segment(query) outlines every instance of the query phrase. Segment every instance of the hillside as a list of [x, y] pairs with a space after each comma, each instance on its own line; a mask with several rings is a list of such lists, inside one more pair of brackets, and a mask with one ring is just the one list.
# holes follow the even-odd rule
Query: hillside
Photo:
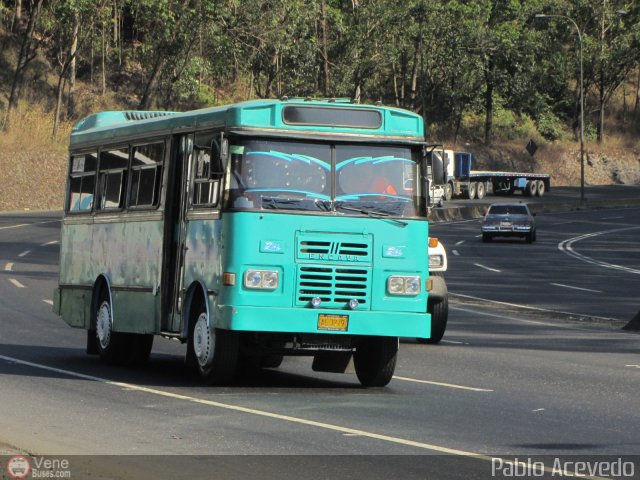
[[[482, 169], [550, 173], [553, 185], [577, 185], [580, 180], [580, 151], [571, 127], [571, 102], [575, 97], [571, 77], [564, 79], [566, 85], [537, 112], [510, 91], [509, 81], [496, 87], [491, 145], [485, 146], [483, 84], [459, 85], [460, 91], [449, 92], [432, 73], [424, 75], [426, 101], [408, 100], [405, 86], [411, 84], [406, 63], [402, 79], [395, 63], [367, 64], [368, 77], [348, 65], [354, 54], [333, 37], [334, 50], [327, 50], [333, 61], [322, 82], [317, 77], [321, 69], [313, 52], [289, 52], [296, 58], [308, 54], [304, 64], [287, 66], [285, 58], [276, 62], [276, 71], [269, 70], [269, 46], [292, 48], [287, 38], [271, 38], [269, 32], [261, 39], [268, 44], [251, 47], [251, 62], [244, 64], [236, 59], [248, 54], [240, 50], [229, 53], [221, 64], [203, 64], [220, 46], [242, 34], [233, 31], [222, 31], [200, 42], [200, 54], [186, 50], [190, 63], [179, 64], [184, 70], [177, 71], [175, 52], [182, 53], [183, 43], [167, 44], [168, 40], [185, 43], [188, 39], [155, 39], [153, 30], [136, 30], [131, 18], [124, 19], [128, 29], [111, 47], [106, 58], [97, 59], [96, 37], [86, 37], [79, 53], [73, 112], [71, 114], [68, 78], [61, 100], [61, 120], [57, 135], [53, 138], [57, 86], [64, 60], [64, 44], [55, 41], [64, 25], [57, 25], [56, 10], [45, 10], [48, 31], [35, 32], [37, 47], [24, 72], [24, 82], [20, 99], [8, 125], [1, 125], [8, 108], [13, 75], [18, 60], [23, 32], [11, 33], [7, 27], [7, 16], [0, 16], [0, 196], [0, 211], [61, 209], [66, 179], [68, 138], [73, 124], [85, 116], [101, 110], [137, 109], [147, 101], [150, 109], [192, 109], [254, 98], [276, 97], [282, 94], [321, 96], [331, 80], [332, 93], [338, 96], [352, 96], [352, 79], [356, 78], [355, 90], [363, 102], [383, 101], [386, 105], [400, 105], [419, 112], [426, 108], [428, 142], [441, 142], [458, 150], [474, 152]], [[587, 91], [585, 177], [587, 184], [640, 183], [640, 113], [636, 99], [640, 76], [636, 66], [613, 92], [608, 102], [604, 122], [605, 136], [601, 143], [596, 143], [597, 91]], [[537, 94], [534, 76], [525, 81], [519, 77], [520, 97]], [[348, 28], [352, 13], [335, 6], [332, 14]], [[533, 159], [524, 148], [531, 138], [540, 146]], [[148, 61], [153, 58], [159, 59], [158, 78], [152, 77]], [[232, 17], [220, 19], [213, 14], [220, 25], [249, 20]], [[400, 58], [411, 58], [411, 49], [418, 46], [406, 44]], [[383, 20], [394, 26], [395, 14], [384, 11]], [[300, 74], [302, 66], [312, 68], [314, 75]], [[505, 70], [505, 78], [515, 81], [514, 72]], [[295, 17], [301, 29], [308, 19]], [[377, 59], [381, 52], [362, 52], [357, 55], [370, 54]], [[420, 31], [414, 21], [411, 27], [414, 35]], [[53, 9], [56, 4], [45, 2], [45, 8]], [[395, 83], [403, 81], [401, 95]], [[153, 97], [146, 95], [151, 87], [155, 88]], [[242, 41], [232, 48], [246, 48]], [[433, 44], [433, 50], [446, 47]], [[80, 13], [90, 19], [91, 12]], [[235, 64], [227, 63], [233, 56]]]

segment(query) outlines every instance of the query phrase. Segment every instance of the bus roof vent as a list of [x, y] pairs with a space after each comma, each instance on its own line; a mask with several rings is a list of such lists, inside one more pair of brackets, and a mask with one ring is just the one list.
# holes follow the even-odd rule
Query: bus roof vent
[[130, 121], [137, 121], [150, 119], [167, 116], [176, 114], [174, 112], [158, 111], [126, 111], [123, 112], [126, 119]]
[[107, 111], [91, 115], [82, 120], [74, 127], [73, 131], [78, 132], [107, 127], [111, 127], [134, 121], [141, 121], [176, 115], [178, 112], [154, 111]]

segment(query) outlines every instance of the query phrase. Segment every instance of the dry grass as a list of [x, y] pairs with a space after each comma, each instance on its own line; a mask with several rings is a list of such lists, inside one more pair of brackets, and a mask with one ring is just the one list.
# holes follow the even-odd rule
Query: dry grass
[[39, 105], [27, 107], [23, 103], [12, 115], [9, 129], [0, 133], [0, 204], [0, 210], [49, 210], [62, 208], [65, 183], [67, 158], [66, 154], [71, 125], [67, 123], [61, 124], [56, 142], [52, 140], [53, 114]]

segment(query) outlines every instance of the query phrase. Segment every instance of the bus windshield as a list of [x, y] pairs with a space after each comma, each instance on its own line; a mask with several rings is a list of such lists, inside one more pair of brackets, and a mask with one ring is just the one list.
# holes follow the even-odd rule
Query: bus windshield
[[407, 217], [416, 217], [419, 211], [416, 184], [418, 176], [417, 153], [411, 147], [367, 144], [336, 144], [258, 139], [240, 139], [229, 142], [230, 162], [226, 196], [228, 209], [257, 210], [296, 210], [368, 215], [373, 214]]

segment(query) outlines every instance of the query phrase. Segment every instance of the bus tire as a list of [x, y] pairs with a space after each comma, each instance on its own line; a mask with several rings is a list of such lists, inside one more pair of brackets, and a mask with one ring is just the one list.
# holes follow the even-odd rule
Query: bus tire
[[230, 382], [235, 375], [238, 363], [239, 349], [239, 341], [237, 332], [210, 327], [206, 309], [202, 307], [199, 314], [190, 324], [189, 342], [195, 357], [195, 366], [199, 375], [209, 384], [224, 384]]
[[95, 331], [97, 352], [101, 359], [108, 364], [114, 364], [121, 365], [129, 363], [130, 352], [132, 344], [131, 337], [125, 333], [113, 331], [113, 321], [112, 306], [108, 294], [103, 291], [99, 297], [95, 314], [96, 318], [96, 327]]
[[357, 376], [361, 384], [365, 387], [382, 387], [387, 385], [393, 376], [395, 369], [397, 359], [398, 345], [398, 337], [379, 337], [365, 337], [360, 340], [355, 350], [353, 359]]
[[546, 190], [546, 186], [543, 180], [538, 180], [537, 183], [537, 190], [536, 194], [539, 198], [540, 197], [544, 196]]

